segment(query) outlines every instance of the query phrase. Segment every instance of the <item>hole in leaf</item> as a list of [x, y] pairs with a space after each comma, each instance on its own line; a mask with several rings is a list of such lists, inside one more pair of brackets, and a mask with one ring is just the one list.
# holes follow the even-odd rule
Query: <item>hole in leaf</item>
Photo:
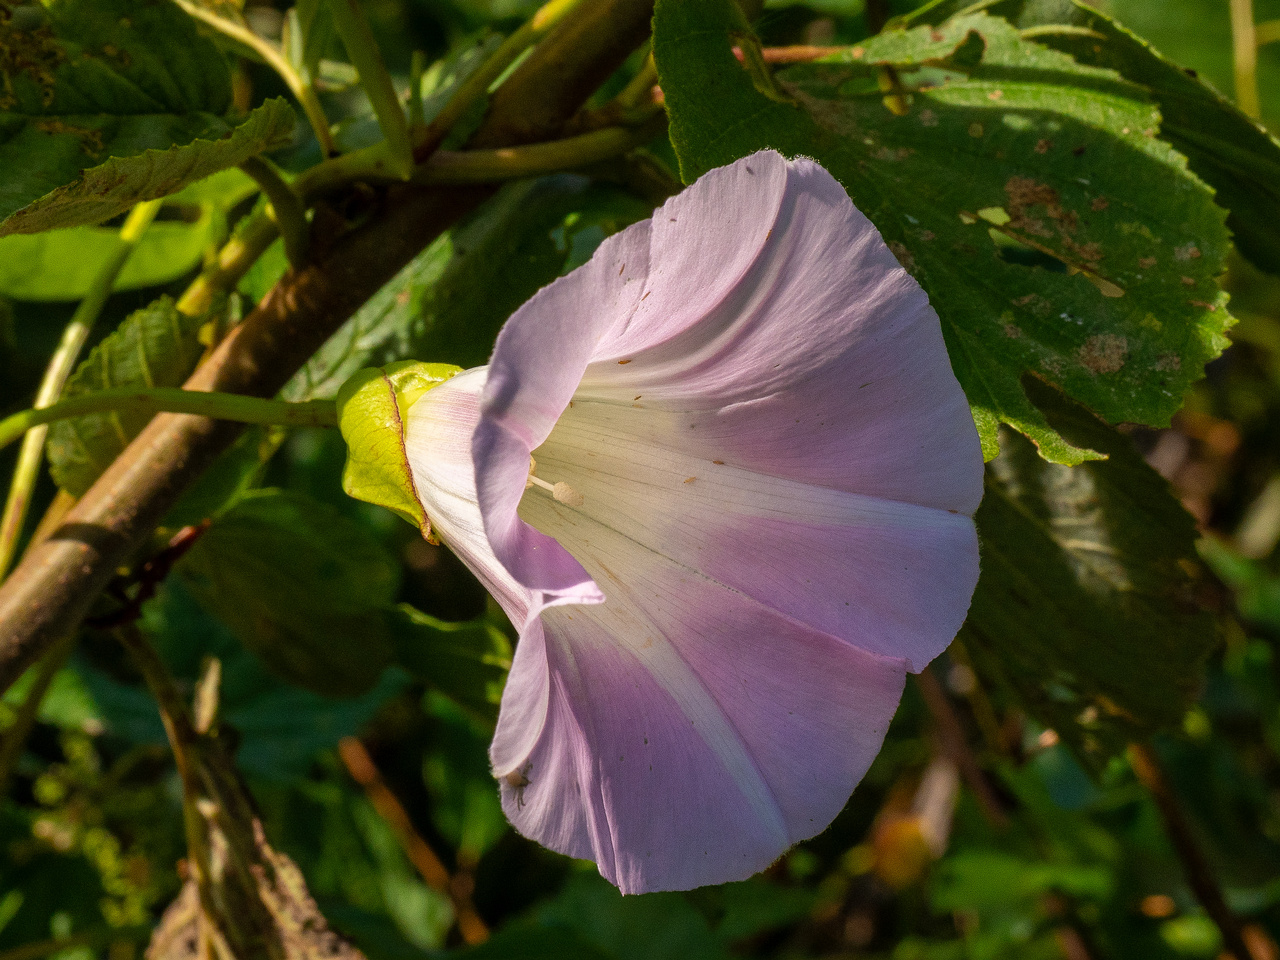
[[1064, 262], [1049, 254], [1026, 245], [993, 228], [987, 230], [996, 246], [998, 256], [1007, 263], [1028, 267], [1039, 267], [1054, 273], [1068, 273], [1068, 268]]

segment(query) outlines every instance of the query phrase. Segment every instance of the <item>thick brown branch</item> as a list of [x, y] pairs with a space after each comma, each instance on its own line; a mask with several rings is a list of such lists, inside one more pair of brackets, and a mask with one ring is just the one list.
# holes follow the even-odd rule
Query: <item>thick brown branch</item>
[[[0, 588], [0, 690], [6, 689], [54, 642], [74, 630], [114, 571], [131, 557], [183, 492], [235, 438], [240, 426], [188, 415], [160, 415], [132, 443], [45, 541], [30, 552]], [[319, 254], [304, 270], [289, 273], [186, 384], [187, 389], [216, 390], [272, 396], [321, 344], [424, 246], [491, 193], [491, 188], [424, 188], [394, 187], [372, 219]], [[545, 39], [495, 96], [489, 116], [476, 137], [476, 146], [509, 145], [553, 136], [643, 36], [652, 12], [652, 0], [601, 0]]]

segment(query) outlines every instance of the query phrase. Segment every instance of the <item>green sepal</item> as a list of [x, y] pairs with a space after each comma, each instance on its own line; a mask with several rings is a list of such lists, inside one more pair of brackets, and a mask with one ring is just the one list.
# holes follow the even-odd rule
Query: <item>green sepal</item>
[[462, 372], [462, 368], [449, 364], [402, 361], [380, 368], [368, 368], [357, 371], [340, 389], [336, 398], [340, 431], [349, 448], [342, 479], [344, 491], [352, 497], [388, 508], [419, 528], [425, 538], [432, 540], [430, 522], [416, 493], [404, 443], [403, 429], [409, 408], [426, 392]]

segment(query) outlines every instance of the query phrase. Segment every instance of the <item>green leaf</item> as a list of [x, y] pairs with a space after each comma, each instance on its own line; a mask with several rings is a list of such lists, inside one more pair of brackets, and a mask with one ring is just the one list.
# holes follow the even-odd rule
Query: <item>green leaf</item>
[[1197, 602], [1205, 573], [1195, 551], [1195, 525], [1158, 474], [1146, 464], [1127, 439], [1047, 387], [1028, 379], [1028, 392], [1069, 442], [1105, 453], [1109, 459], [1068, 468], [1043, 462], [1026, 441], [1009, 433], [1005, 450], [988, 466], [985, 495], [976, 517], [983, 548], [981, 575], [961, 637], [981, 675], [1010, 691], [1030, 715], [1059, 734], [1095, 772], [1128, 742], [1179, 721], [1200, 688], [1203, 664], [1217, 637], [1214, 617]]
[[[1145, 87], [1159, 105], [1162, 114], [1161, 135], [1186, 155], [1190, 169], [1215, 189], [1217, 203], [1230, 211], [1227, 223], [1241, 252], [1259, 267], [1280, 274], [1280, 142], [1242, 112], [1232, 102], [1202, 80], [1162, 56], [1150, 44], [1105, 15], [1081, 3], [1058, 0], [1048, 7], [1021, 0], [1008, 0], [988, 12], [1007, 17], [1021, 27], [1042, 28], [1036, 32], [1039, 41], [1074, 56], [1079, 62], [1114, 69], [1126, 78]], [[1090, 34], [1042, 32], [1057, 22], [1086, 30]]]
[[399, 565], [364, 527], [326, 505], [299, 494], [272, 489], [250, 492], [218, 517], [184, 558], [178, 569], [200, 602], [276, 673], [301, 687], [329, 696], [352, 696], [370, 690], [392, 659], [385, 614], [398, 589]]
[[[157, 387], [179, 387], [194, 369], [204, 349], [197, 336], [207, 317], [190, 317], [178, 311], [172, 299], [164, 297], [130, 315], [118, 328], [94, 348], [72, 376], [62, 396], [66, 398], [108, 389], [134, 386]], [[53, 423], [50, 428], [47, 450], [51, 472], [58, 485], [75, 496], [81, 496], [150, 420], [149, 414], [119, 411], [99, 413]]]
[[403, 426], [409, 407], [427, 391], [462, 371], [451, 365], [403, 361], [383, 368], [357, 371], [340, 390], [336, 399], [341, 434], [348, 445], [348, 456], [342, 479], [344, 491], [350, 496], [390, 509], [417, 527], [430, 540], [430, 521], [418, 499], [404, 445]]
[[425, 614], [402, 603], [389, 615], [390, 637], [398, 664], [459, 704], [492, 723], [496, 721], [497, 709], [511, 660], [511, 645], [500, 629], [484, 618], [462, 623], [450, 623]]
[[[1019, 385], [1026, 370], [1054, 383], [1110, 421], [1166, 425], [1188, 387], [1227, 343], [1223, 334], [1230, 321], [1217, 281], [1229, 245], [1222, 212], [1176, 151], [1156, 137], [1160, 121], [1144, 90], [1108, 70], [1089, 67], [1025, 39], [1007, 22], [983, 15], [959, 16], [938, 26], [884, 33], [832, 61], [793, 67], [777, 75], [778, 87], [795, 102], [784, 103], [763, 95], [731, 50], [748, 31], [731, 0], [691, 4], [660, 0], [655, 17], [654, 50], [671, 120], [671, 134], [685, 180], [764, 147], [815, 158], [839, 179], [928, 293], [940, 316], [953, 367], [970, 401], [988, 459], [998, 451], [997, 426], [1006, 422], [1033, 439], [1047, 459], [1074, 464], [1097, 454], [1074, 446], [1050, 427]], [[985, 45], [980, 62], [974, 62], [975, 36]]]
[[[197, 266], [209, 246], [221, 241], [227, 231], [227, 215], [233, 207], [258, 191], [255, 182], [237, 168], [226, 169], [194, 183], [168, 198], [164, 211], [176, 210], [184, 218], [153, 221], [135, 246], [112, 289], [121, 291], [168, 283]], [[113, 255], [119, 244], [118, 229], [84, 226], [31, 235], [15, 234], [0, 238], [0, 296], [33, 301], [79, 300], [85, 296], [106, 259]]]
[[[66, 131], [54, 134], [55, 143], [27, 145], [32, 155], [65, 184], [28, 201], [28, 196], [0, 196], [0, 215], [9, 215], [0, 224], [0, 236], [97, 223], [124, 212], [138, 202], [167, 196], [220, 170], [237, 165], [252, 156], [287, 142], [295, 123], [293, 111], [285, 100], [278, 98], [265, 102], [234, 128], [221, 121], [207, 125], [195, 138], [184, 137], [179, 145], [150, 149], [130, 155], [116, 155], [86, 170], [78, 157], [66, 160], [57, 168], [57, 160], [46, 152], [56, 147], [56, 138], [77, 136]], [[128, 149], [111, 139], [93, 158]], [[13, 136], [7, 144], [0, 144], [0, 162], [6, 162], [5, 151], [19, 137]], [[0, 115], [0, 138], [6, 135], [4, 117]]]
[[191, 18], [169, 0], [55, 0], [45, 6], [27, 5], [13, 9], [0, 48], [0, 168], [7, 172], [0, 186], [0, 236], [96, 223], [123, 212], [139, 200], [158, 198], [286, 140], [293, 126], [293, 112], [284, 100], [270, 100], [242, 121], [229, 121], [230, 79], [225, 60], [212, 42], [199, 35]]
[[[71, 301], [83, 299], [106, 262], [120, 245], [118, 229], [84, 226], [33, 234], [15, 234], [0, 238], [0, 296], [29, 301]], [[154, 286], [178, 279], [200, 263], [205, 250], [218, 234], [219, 223], [212, 210], [206, 208], [194, 222], [166, 221], [151, 224], [135, 247], [112, 289], [116, 292]]]

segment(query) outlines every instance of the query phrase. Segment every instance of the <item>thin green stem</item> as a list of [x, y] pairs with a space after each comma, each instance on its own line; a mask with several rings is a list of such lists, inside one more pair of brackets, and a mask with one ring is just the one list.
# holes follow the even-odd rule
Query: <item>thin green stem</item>
[[292, 426], [337, 426], [335, 405], [329, 400], [316, 400], [296, 403], [228, 393], [184, 390], [180, 388], [120, 388], [76, 396], [47, 407], [25, 410], [0, 420], [0, 449], [33, 428], [59, 420], [107, 411], [125, 410], [142, 414], [175, 413], [192, 414], [244, 423]]
[[493, 53], [488, 60], [461, 84], [450, 99], [415, 141], [415, 158], [421, 161], [435, 151], [448, 134], [476, 100], [485, 95], [491, 85], [527, 50], [576, 9], [585, 5], [589, 0], [549, 0]]
[[1230, 10], [1235, 88], [1237, 105], [1247, 115], [1255, 119], [1260, 116], [1260, 104], [1257, 80], [1257, 50], [1258, 44], [1251, 0], [1230, 0]]
[[421, 90], [423, 80], [427, 67], [427, 59], [425, 53], [420, 50], [414, 50], [411, 55], [410, 74], [409, 121], [411, 140], [425, 128], [425, 120]]
[[614, 99], [623, 109], [633, 109], [644, 106], [652, 101], [652, 90], [659, 83], [656, 63], [651, 51], [646, 56], [641, 68], [625, 87]]
[[249, 50], [279, 74], [302, 107], [326, 157], [337, 153], [328, 122], [313, 87], [306, 83], [276, 46], [246, 27], [198, 6], [190, 0], [175, 0], [182, 9], [195, 19], [203, 23]]
[[[75, 368], [84, 345], [115, 284], [116, 279], [137, 243], [158, 212], [161, 201], [155, 200], [136, 204], [121, 227], [118, 246], [94, 279], [87, 295], [74, 313], [46, 370], [35, 399], [36, 408], [47, 407], [56, 401]], [[37, 429], [27, 436], [19, 455], [0, 524], [0, 581], [5, 576], [14, 558], [43, 458], [43, 447], [47, 431]]]
[[74, 646], [75, 634], [73, 633], [49, 651], [35, 669], [35, 674], [14, 722], [5, 732], [0, 742], [0, 796], [7, 794], [9, 781], [38, 715], [39, 708], [57, 673], [62, 667]]
[[270, 202], [267, 212], [279, 228], [284, 244], [287, 260], [296, 270], [305, 262], [308, 239], [308, 225], [305, 208], [301, 199], [270, 162], [260, 157], [251, 157], [240, 164], [241, 169], [257, 183]]
[[408, 180], [414, 166], [413, 151], [404, 111], [373, 34], [356, 0], [330, 0], [329, 4], [336, 30], [360, 78], [360, 82], [368, 96], [384, 136], [392, 169], [404, 180]]
[[1106, 39], [1104, 34], [1088, 28], [1079, 26], [1062, 24], [1052, 24], [1040, 26], [1025, 28], [1020, 31], [1020, 35], [1024, 39], [1032, 40], [1043, 37], [1052, 37], [1057, 36], [1086, 38], [1100, 40]]
[[638, 127], [610, 127], [562, 140], [518, 147], [455, 152], [439, 151], [415, 171], [413, 182], [423, 184], [456, 184], [493, 182], [540, 175], [577, 168], [617, 157], [650, 141], [665, 128], [665, 116], [660, 114]]
[[177, 310], [189, 316], [196, 316], [207, 312], [213, 304], [218, 294], [232, 291], [252, 265], [278, 237], [278, 228], [274, 220], [264, 212], [258, 212], [226, 244], [215, 259], [189, 286], [177, 303]]

